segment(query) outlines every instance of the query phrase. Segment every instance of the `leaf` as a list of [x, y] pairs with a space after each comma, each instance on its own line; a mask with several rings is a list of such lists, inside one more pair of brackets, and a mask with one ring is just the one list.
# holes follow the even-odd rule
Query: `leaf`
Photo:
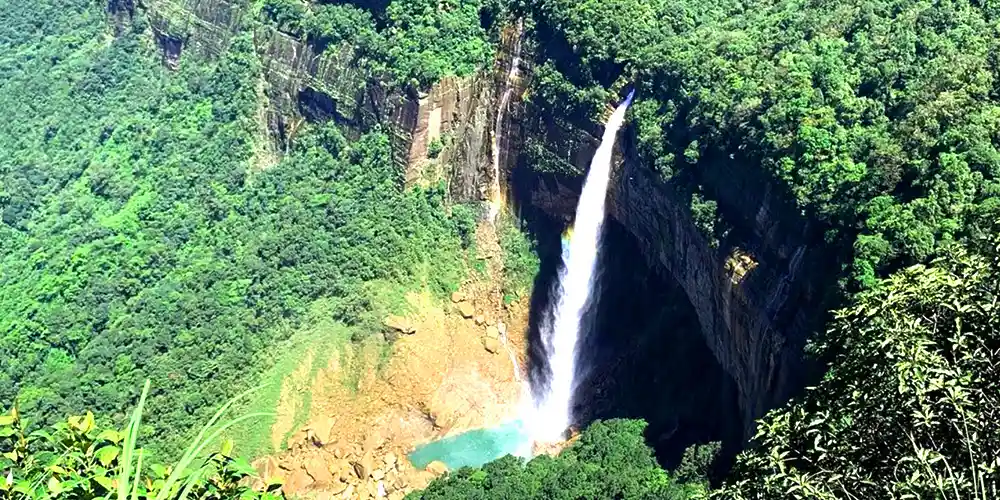
[[0, 426], [9, 426], [14, 424], [15, 419], [13, 415], [0, 415]]
[[109, 467], [114, 460], [119, 456], [120, 450], [118, 447], [109, 445], [101, 448], [94, 453], [99, 462], [106, 467]]
[[12, 436], [16, 433], [15, 429], [11, 427], [2, 427], [4, 428], [0, 428], [0, 438], [4, 438]]
[[121, 441], [122, 437], [121, 433], [115, 430], [110, 429], [106, 429], [97, 436], [96, 440], [105, 440], [117, 444]]
[[54, 477], [50, 477], [47, 483], [47, 488], [52, 494], [57, 496], [63, 492], [63, 487], [61, 483], [57, 478], [53, 476]]
[[115, 490], [115, 484], [114, 480], [105, 476], [96, 476], [92, 478], [92, 479], [101, 486], [101, 487], [110, 492]]
[[230, 457], [234, 448], [234, 441], [230, 438], [228, 438], [223, 441], [221, 448], [221, 453], [223, 456]]

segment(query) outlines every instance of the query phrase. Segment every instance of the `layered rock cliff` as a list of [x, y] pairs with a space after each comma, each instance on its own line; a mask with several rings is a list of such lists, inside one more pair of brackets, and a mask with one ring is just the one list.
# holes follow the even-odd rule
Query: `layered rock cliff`
[[[735, 388], [743, 439], [752, 436], [753, 421], [801, 388], [805, 371], [801, 353], [807, 335], [821, 323], [832, 284], [828, 256], [817, 242], [816, 229], [797, 213], [778, 186], [723, 158], [707, 162], [706, 181], [719, 203], [720, 214], [733, 229], [718, 246], [713, 248], [694, 224], [684, 186], [673, 185], [654, 174], [632, 145], [634, 132], [626, 129], [610, 196], [610, 215], [635, 239], [635, 246], [652, 268], [672, 278], [691, 304], [703, 341]], [[357, 133], [379, 123], [390, 131], [396, 158], [409, 183], [445, 178], [455, 200], [483, 200], [494, 177], [491, 151], [496, 143], [501, 184], [509, 189], [516, 205], [527, 205], [566, 220], [572, 214], [578, 188], [572, 176], [526, 174], [525, 164], [547, 162], [581, 172], [589, 162], [601, 132], [594, 123], [559, 123], [524, 98], [531, 81], [530, 56], [520, 61], [519, 78], [508, 81], [519, 30], [506, 29], [495, 65], [470, 78], [446, 78], [424, 94], [414, 95], [387, 88], [356, 69], [351, 48], [316, 53], [308, 44], [266, 26], [254, 33], [265, 67], [268, 128], [278, 149], [286, 147], [302, 120], [336, 120]], [[193, 50], [210, 58], [221, 54], [247, 12], [245, 5], [224, 0], [143, 0], [140, 4], [148, 16], [168, 66], [176, 63], [184, 51]], [[507, 84], [513, 85], [512, 97], [497, 121], [499, 95]], [[428, 145], [437, 138], [447, 145], [439, 159], [428, 159]], [[112, 0], [108, 8], [120, 13], [133, 7], [125, 0]], [[642, 349], [644, 342], [634, 342], [631, 349]]]

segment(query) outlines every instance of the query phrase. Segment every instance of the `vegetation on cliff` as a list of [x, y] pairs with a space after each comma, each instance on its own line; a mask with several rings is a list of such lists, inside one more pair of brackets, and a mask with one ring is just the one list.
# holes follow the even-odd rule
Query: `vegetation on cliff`
[[801, 400], [770, 413], [761, 421], [758, 436], [760, 447], [741, 456], [731, 478], [732, 484], [719, 492], [722, 498], [996, 498], [1000, 479], [1000, 389], [1000, 318], [996, 310], [1000, 294], [1000, 238], [994, 237], [989, 258], [955, 248], [928, 267], [920, 265], [901, 271], [862, 295], [848, 308], [840, 312], [828, 331], [812, 344], [818, 354], [834, 359], [824, 379]]
[[356, 51], [355, 64], [361, 65], [377, 77], [387, 77], [388, 82], [424, 89], [445, 76], [467, 76], [478, 68], [486, 67], [492, 60], [493, 51], [487, 35], [488, 19], [496, 18], [498, 3], [486, 4], [480, 0], [398, 0], [386, 2], [372, 2], [318, 3], [299, 0], [265, 0], [262, 11], [266, 18], [275, 23], [279, 29], [307, 39], [317, 47], [338, 50], [346, 44]]
[[449, 215], [443, 188], [403, 190], [401, 173], [392, 161], [387, 135], [376, 130], [348, 143], [332, 124], [312, 127], [300, 135], [294, 149], [280, 164], [261, 172], [253, 171], [257, 121], [259, 63], [249, 36], [236, 37], [227, 55], [214, 64], [185, 58], [175, 74], [162, 68], [141, 25], [112, 38], [100, 5], [84, 0], [55, 0], [34, 4], [0, 1], [0, 211], [0, 402], [17, 401], [40, 424], [88, 409], [119, 423], [139, 396], [137, 389], [146, 377], [159, 381], [150, 395], [147, 445], [177, 453], [192, 427], [212, 413], [209, 409], [248, 385], [274, 360], [269, 350], [292, 330], [313, 301], [324, 298], [332, 316], [363, 337], [376, 329], [380, 304], [369, 290], [375, 281], [410, 288], [425, 285], [442, 295], [456, 287], [463, 270], [462, 232], [469, 224]]
[[775, 0], [727, 1], [719, 3], [630, 0], [547, 0], [530, 5], [542, 54], [534, 98], [555, 115], [600, 112], [611, 92], [633, 82], [640, 92], [634, 113], [641, 151], [664, 175], [713, 200], [730, 182], [762, 187], [761, 178], [772, 179], [810, 216], [827, 224], [827, 242], [853, 248], [854, 258], [844, 264], [855, 283], [868, 287], [888, 271], [933, 258], [952, 243], [983, 232], [984, 223], [1000, 216], [1000, 159], [995, 132], [999, 123], [996, 54], [1000, 48], [995, 7], [966, 0], [929, 3], [912, 0], [870, 0], [852, 3]]

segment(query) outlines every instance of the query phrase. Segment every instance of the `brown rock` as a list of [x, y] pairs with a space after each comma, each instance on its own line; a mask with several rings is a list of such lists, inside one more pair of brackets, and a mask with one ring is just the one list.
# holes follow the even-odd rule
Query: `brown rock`
[[425, 470], [435, 475], [441, 475], [449, 471], [447, 465], [440, 461], [431, 461], [425, 468]]
[[334, 449], [333, 453], [336, 458], [340, 459], [344, 458], [345, 453], [344, 452], [343, 448], [342, 448], [338, 446]]
[[385, 473], [383, 470], [379, 469], [375, 469], [371, 474], [372, 479], [377, 480], [375, 481], [380, 481], [385, 478]]
[[486, 324], [489, 326], [491, 326], [495, 324], [495, 320], [491, 317], [488, 317], [486, 320]]
[[347, 483], [356, 480], [356, 473], [354, 469], [353, 464], [346, 460], [340, 459], [337, 463], [331, 466], [333, 468], [337, 471], [336, 474], [340, 481]]
[[460, 291], [456, 291], [451, 294], [451, 299], [453, 303], [457, 303], [465, 301], [466, 297], [464, 293]]
[[325, 462], [320, 457], [314, 457], [305, 463], [305, 467], [306, 471], [316, 483], [323, 485], [331, 484], [336, 479]]
[[293, 472], [285, 485], [285, 491], [291, 493], [299, 492], [308, 487], [314, 482], [311, 476], [303, 469], [300, 469]]
[[486, 331], [486, 335], [487, 337], [495, 339], [499, 337], [499, 333], [500, 333], [497, 327], [495, 326], [488, 326], [485, 331]]
[[467, 302], [460, 302], [458, 306], [459, 311], [463, 318], [469, 319], [473, 317], [475, 313], [475, 307], [471, 303]]
[[331, 485], [329, 490], [332, 494], [337, 495], [344, 492], [348, 488], [352, 486], [346, 483], [340, 481], [336, 481]]
[[477, 315], [474, 320], [475, 324], [478, 325], [483, 325], [485, 322], [485, 317], [481, 315]]
[[394, 453], [390, 452], [384, 457], [383, 461], [388, 469], [394, 469], [397, 459]]
[[410, 321], [403, 317], [394, 315], [390, 315], [383, 319], [383, 324], [388, 328], [402, 334], [408, 335], [416, 333], [416, 328]]
[[370, 460], [366, 461], [364, 459], [352, 462], [352, 466], [358, 478], [363, 481], [368, 478], [371, 472], [371, 467]]
[[502, 348], [500, 341], [495, 338], [487, 336], [482, 339], [484, 347], [487, 351], [493, 354], [497, 354]]

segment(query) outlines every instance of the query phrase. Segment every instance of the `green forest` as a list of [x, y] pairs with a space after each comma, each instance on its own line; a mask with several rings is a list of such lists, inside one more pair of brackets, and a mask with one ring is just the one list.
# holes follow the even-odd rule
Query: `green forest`
[[[275, 167], [254, 172], [258, 61], [248, 36], [235, 40], [227, 54], [215, 64], [186, 64], [175, 74], [163, 69], [140, 32], [111, 38], [102, 11], [83, 1], [47, 2], [47, 9], [14, 1], [2, 13], [0, 105], [5, 117], [0, 128], [3, 250], [0, 271], [0, 401], [18, 400], [22, 411], [49, 422], [88, 408], [117, 421], [135, 402], [144, 378], [156, 381], [150, 396], [148, 438], [172, 454], [188, 437], [186, 432], [269, 364], [269, 348], [293, 327], [312, 301], [322, 297], [334, 299], [333, 317], [365, 334], [376, 321], [369, 284], [379, 281], [408, 286], [428, 286], [442, 295], [453, 290], [463, 271], [462, 246], [468, 244], [469, 221], [450, 216], [442, 188], [402, 190], [401, 171], [392, 163], [387, 135], [377, 130], [349, 143], [334, 125], [319, 125], [301, 136], [294, 151]], [[429, 262], [436, 262], [433, 274], [423, 271]]]
[[[262, 80], [265, 68], [254, 30], [277, 29], [324, 51], [349, 47], [370, 81], [417, 96], [443, 78], [493, 70], [502, 28], [523, 20], [532, 76], [524, 98], [548, 118], [562, 124], [594, 123], [628, 86], [638, 89], [628, 126], [644, 165], [690, 197], [692, 219], [714, 246], [726, 239], [726, 218], [738, 217], [719, 195], [728, 184], [762, 179], [778, 187], [801, 217], [822, 228], [822, 241], [838, 258], [838, 307], [802, 353], [826, 368], [822, 379], [757, 422], [757, 434], [722, 475], [713, 466], [715, 445], [692, 446], [674, 470], [662, 469], [643, 437], [644, 421], [595, 421], [558, 456], [512, 457], [448, 473], [409, 499], [574, 498], [761, 499], [1000, 498], [1000, 181], [1000, 9], [996, 3], [967, 0], [721, 0], [541, 0], [534, 2], [487, 0], [241, 0], [230, 3], [246, 10], [223, 54], [213, 58], [185, 53], [175, 70], [166, 66], [143, 2], [80, 0], [0, 1], [0, 411], [0, 498], [283, 498], [279, 483], [251, 489], [253, 471], [237, 442], [217, 439], [239, 405], [235, 397], [255, 386], [317, 303], [358, 343], [380, 332], [382, 319], [397, 303], [384, 295], [420, 289], [444, 298], [465, 279], [479, 209], [452, 201], [446, 183], [407, 187], [392, 152], [393, 131], [377, 125], [359, 133], [332, 122], [306, 123], [279, 161], [269, 160]], [[503, 289], [506, 304], [527, 297], [538, 259], [530, 242], [507, 220], [498, 241], [511, 262]], [[124, 19], [108, 13], [124, 4], [135, 11]]]

